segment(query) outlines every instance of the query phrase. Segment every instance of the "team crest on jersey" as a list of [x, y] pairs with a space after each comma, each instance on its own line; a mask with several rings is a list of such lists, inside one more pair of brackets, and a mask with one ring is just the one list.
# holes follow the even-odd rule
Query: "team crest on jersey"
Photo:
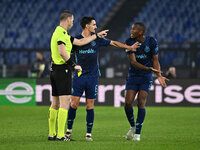
[[150, 51], [150, 49], [147, 45], [144, 50], [146, 53]]
[[91, 43], [91, 46], [95, 46], [96, 44], [95, 40], [94, 42], [93, 40]]

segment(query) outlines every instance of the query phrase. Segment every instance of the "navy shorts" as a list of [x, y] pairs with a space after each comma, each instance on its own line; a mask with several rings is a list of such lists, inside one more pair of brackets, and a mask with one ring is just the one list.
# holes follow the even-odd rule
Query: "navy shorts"
[[82, 96], [84, 91], [85, 91], [85, 97], [89, 99], [96, 99], [97, 94], [98, 90], [98, 77], [92, 77], [84, 78], [78, 77], [80, 78], [74, 78], [72, 82], [72, 95], [75, 96], [81, 97]]
[[126, 90], [133, 90], [137, 92], [141, 90], [145, 90], [143, 91], [149, 92], [153, 81], [153, 79], [152, 75], [148, 75], [150, 76], [132, 76], [127, 78], [126, 81]]

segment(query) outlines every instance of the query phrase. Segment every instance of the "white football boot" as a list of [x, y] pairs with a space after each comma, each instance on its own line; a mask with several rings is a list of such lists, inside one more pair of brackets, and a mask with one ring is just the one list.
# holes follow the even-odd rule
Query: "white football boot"
[[134, 141], [140, 141], [140, 134], [135, 134], [133, 138]]
[[91, 133], [86, 133], [86, 141], [93, 141]]
[[67, 129], [65, 136], [65, 137], [70, 138], [72, 133], [72, 129]]
[[133, 134], [135, 131], [135, 127], [130, 127], [130, 128], [128, 132], [125, 137], [128, 141], [129, 140], [133, 139]]

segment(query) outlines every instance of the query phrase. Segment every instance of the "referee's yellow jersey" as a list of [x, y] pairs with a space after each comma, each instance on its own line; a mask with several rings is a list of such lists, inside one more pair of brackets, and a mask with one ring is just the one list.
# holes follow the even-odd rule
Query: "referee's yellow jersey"
[[51, 41], [51, 53], [52, 57], [51, 55], [54, 64], [59, 65], [66, 64], [65, 60], [60, 56], [58, 47], [59, 43], [61, 43], [65, 44], [65, 48], [67, 52], [67, 53], [69, 56], [69, 58], [71, 53], [72, 47], [72, 43], [74, 38], [69, 35], [68, 34], [66, 30], [60, 26], [57, 26], [52, 36]]

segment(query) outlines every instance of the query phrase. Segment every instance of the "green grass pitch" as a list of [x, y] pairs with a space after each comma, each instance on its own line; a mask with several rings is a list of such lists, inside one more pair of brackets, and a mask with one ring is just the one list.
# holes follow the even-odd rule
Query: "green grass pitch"
[[[8, 149], [9, 150], [57, 150], [85, 150], [128, 150], [126, 149], [135, 150], [200, 150], [200, 107], [146, 107], [146, 116], [142, 131], [140, 142], [128, 141], [123, 137], [127, 132], [129, 128], [128, 122], [126, 119], [123, 107], [118, 108], [110, 107], [95, 107], [95, 120], [93, 130], [93, 142], [85, 142], [86, 126], [86, 114], [85, 107], [79, 107], [77, 111], [77, 115], [74, 123], [72, 137], [77, 141], [72, 142], [54, 141], [47, 141], [48, 129], [48, 107], [46, 106], [25, 107], [19, 106], [18, 107], [12, 106], [0, 106], [0, 150]], [[133, 111], [137, 112], [137, 108], [135, 106]]]

